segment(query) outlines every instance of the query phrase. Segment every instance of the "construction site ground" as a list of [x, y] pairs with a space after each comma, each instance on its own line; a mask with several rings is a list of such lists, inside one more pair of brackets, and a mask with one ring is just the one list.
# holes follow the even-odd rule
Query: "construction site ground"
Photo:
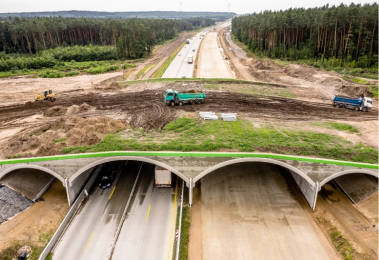
[[[136, 79], [139, 72], [148, 66], [152, 67], [142, 75], [140, 79], [148, 79], [181, 43], [189, 37], [188, 33], [181, 34], [177, 39], [166, 43], [155, 49], [151, 57], [138, 63], [136, 67], [126, 72], [116, 72], [97, 75], [83, 75], [67, 78], [51, 79], [20, 77], [16, 78], [0, 79], [0, 159], [24, 156], [51, 155], [61, 153], [63, 148], [98, 143], [108, 134], [133, 128], [149, 130], [162, 128], [168, 123], [178, 117], [198, 117], [198, 111], [229, 112], [237, 113], [238, 117], [250, 121], [255, 127], [266, 126], [291, 130], [307, 130], [336, 135], [357, 144], [361, 143], [377, 149], [378, 145], [378, 100], [374, 101], [375, 107], [368, 113], [332, 107], [331, 98], [334, 94], [357, 95], [367, 93], [367, 87], [346, 81], [338, 74], [300, 65], [281, 66], [269, 60], [261, 61], [248, 56], [245, 51], [233, 42], [228, 31], [223, 29], [218, 34], [218, 42], [223, 49], [221, 57], [227, 60], [233, 75], [238, 79], [248, 80], [244, 82], [223, 79], [203, 80], [165, 80], [122, 82], [125, 78], [129, 80]], [[371, 244], [366, 246], [365, 233], [349, 233], [356, 228], [357, 222], [362, 223], [362, 231], [368, 226], [358, 214], [363, 214], [368, 221], [377, 221], [377, 214], [373, 208], [378, 207], [377, 192], [354, 205], [338, 193], [339, 203], [344, 205], [336, 208], [331, 200], [319, 197], [317, 211], [312, 213], [302, 199], [290, 198], [301, 218], [311, 220], [306, 226], [306, 230], [314, 230], [321, 242], [315, 250], [320, 249], [320, 260], [323, 253], [333, 256], [339, 255], [331, 249], [330, 229], [336, 228], [349, 239], [359, 254], [373, 253]], [[67, 209], [66, 193], [56, 181], [44, 196], [44, 200], [36, 203], [10, 220], [0, 225], [0, 233], [9, 235], [1, 236], [0, 251], [10, 245], [10, 240], [37, 241], [39, 236], [56, 228]], [[208, 95], [204, 104], [167, 107], [163, 101], [163, 94], [166, 89], [204, 91]], [[191, 238], [190, 254], [199, 249], [205, 257], [210, 253], [203, 248], [211, 248], [215, 234], [205, 233], [214, 230], [213, 224], [207, 222], [209, 229], [203, 231]], [[224, 213], [225, 204], [218, 203], [214, 212], [204, 208], [204, 204], [195, 202], [192, 212], [192, 226], [205, 224], [197, 221], [196, 214], [207, 214], [216, 220]], [[56, 94], [57, 102], [34, 102], [34, 93], [39, 93], [47, 89], [53, 89]], [[326, 127], [326, 122], [336, 122], [349, 124], [358, 129], [357, 133], [348, 132]], [[340, 210], [352, 214], [351, 220], [342, 225], [343, 220], [335, 220], [334, 210]], [[222, 223], [250, 223], [251, 219], [246, 219], [243, 211]], [[260, 252], [251, 251], [251, 255], [245, 255], [241, 252], [241, 257], [260, 256]], [[238, 243], [244, 243], [238, 235], [229, 230]], [[220, 239], [230, 240], [227, 234], [219, 234]], [[250, 231], [240, 230], [245, 237], [250, 236]], [[283, 252], [292, 252], [293, 248], [287, 247]], [[298, 254], [305, 256], [308, 251], [304, 250]], [[282, 237], [277, 240], [279, 244], [286, 239]], [[211, 239], [197, 241], [205, 236]], [[32, 225], [37, 219], [41, 224]], [[240, 203], [248, 203], [242, 197]], [[269, 241], [268, 237], [262, 243]], [[278, 253], [273, 251], [273, 257]]]

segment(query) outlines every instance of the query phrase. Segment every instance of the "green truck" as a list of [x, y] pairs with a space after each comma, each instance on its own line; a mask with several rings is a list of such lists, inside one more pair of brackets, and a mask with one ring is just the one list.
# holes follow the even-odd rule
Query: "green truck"
[[192, 104], [204, 103], [206, 97], [206, 93], [191, 93], [193, 92], [182, 93], [169, 89], [165, 91], [164, 96], [164, 100], [167, 106], [168, 105], [173, 106], [177, 105], [182, 106], [182, 105], [187, 103]]

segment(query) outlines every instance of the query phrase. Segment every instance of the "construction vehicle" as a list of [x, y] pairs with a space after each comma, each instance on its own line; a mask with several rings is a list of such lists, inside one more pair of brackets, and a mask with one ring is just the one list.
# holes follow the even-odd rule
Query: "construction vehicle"
[[170, 171], [158, 166], [155, 166], [155, 186], [160, 187], [171, 187], [172, 182], [171, 178], [171, 173]]
[[55, 95], [52, 90], [48, 90], [47, 92], [47, 90], [42, 93], [44, 94], [35, 94], [35, 101], [43, 101], [45, 100], [53, 102], [56, 101]]
[[367, 112], [370, 111], [373, 105], [373, 101], [372, 98], [364, 97], [354, 98], [342, 96], [335, 96], [333, 99], [333, 106], [338, 107], [342, 107], [352, 109], [359, 111], [363, 111]]
[[206, 97], [206, 93], [197, 93], [193, 92], [189, 93], [190, 92], [184, 93], [182, 93], [169, 89], [165, 91], [164, 96], [164, 100], [167, 106], [168, 105], [173, 106], [177, 105], [181, 106], [184, 104], [188, 103], [193, 104], [204, 103]]

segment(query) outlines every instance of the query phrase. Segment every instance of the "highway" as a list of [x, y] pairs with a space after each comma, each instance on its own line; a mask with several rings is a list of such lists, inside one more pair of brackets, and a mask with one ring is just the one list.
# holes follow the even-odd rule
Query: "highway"
[[[190, 40], [190, 44], [185, 44], [184, 46], [172, 61], [169, 66], [166, 70], [162, 77], [163, 78], [191, 78], [193, 77], [195, 60], [199, 47], [201, 41], [200, 36], [201, 33], [199, 33]], [[188, 64], [188, 59], [189, 55], [193, 57], [193, 62]]]
[[128, 217], [122, 229], [116, 245], [114, 251], [112, 259], [172, 259], [172, 254], [176, 214], [176, 204], [173, 198], [177, 199], [177, 189], [165, 188], [155, 188], [153, 181], [153, 171], [146, 171], [144, 176], [141, 177], [141, 184], [135, 195], [134, 202], [128, 214]]
[[[167, 259], [172, 253], [176, 215], [176, 207], [174, 189], [170, 188], [155, 188], [153, 184], [154, 176], [154, 165], [143, 164], [139, 175], [138, 173], [141, 166], [141, 162], [130, 162], [126, 165], [122, 162], [121, 171], [117, 176], [111, 188], [103, 190], [95, 186], [84, 206], [80, 209], [53, 251], [53, 259], [155, 259]], [[124, 211], [126, 212], [125, 222], [121, 221]], [[125, 209], [130, 196], [130, 203], [126, 211]], [[117, 237], [117, 228], [122, 229]], [[133, 185], [136, 186], [132, 195]]]

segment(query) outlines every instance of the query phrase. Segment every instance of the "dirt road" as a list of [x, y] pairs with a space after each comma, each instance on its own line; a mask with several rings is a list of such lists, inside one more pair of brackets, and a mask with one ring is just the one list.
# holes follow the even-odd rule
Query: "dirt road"
[[202, 42], [198, 58], [197, 70], [196, 73], [198, 78], [235, 78], [227, 62], [224, 58], [222, 48], [219, 47], [217, 35], [217, 31], [209, 31], [206, 35]]
[[327, 240], [315, 224], [309, 214], [305, 209], [306, 203], [299, 191], [290, 188], [281, 174], [279, 169], [274, 166], [262, 164], [240, 164], [223, 168], [205, 177], [201, 182], [201, 188], [200, 201], [196, 201], [192, 210], [189, 251], [190, 259], [332, 259], [338, 259], [334, 249], [329, 244]]
[[1, 106], [9, 105], [22, 102], [33, 101], [35, 93], [41, 93], [46, 90], [51, 89], [57, 94], [66, 93], [71, 93], [77, 91], [92, 89], [98, 84], [111, 79], [117, 80], [121, 80], [122, 76], [122, 72], [110, 72], [112, 73], [107, 73], [95, 75], [82, 75], [73, 77], [57, 78], [33, 78], [25, 76], [14, 78], [6, 78], [0, 79], [0, 96]]

